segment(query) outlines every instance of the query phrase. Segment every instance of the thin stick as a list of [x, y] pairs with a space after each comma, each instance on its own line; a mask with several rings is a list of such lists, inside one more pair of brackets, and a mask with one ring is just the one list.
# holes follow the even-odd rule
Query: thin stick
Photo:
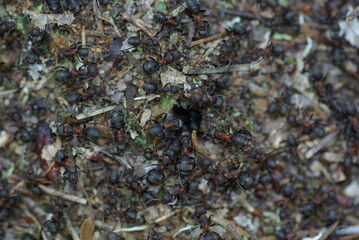
[[77, 121], [78, 120], [81, 120], [93, 117], [94, 116], [95, 116], [111, 111], [115, 109], [115, 106], [110, 106], [103, 108], [94, 110], [90, 112], [86, 113], [81, 113], [76, 116]]
[[329, 235], [333, 233], [337, 227], [339, 223], [339, 221], [337, 221], [331, 225], [322, 235], [318, 240], [323, 240], [327, 239]]
[[73, 227], [73, 225], [70, 220], [70, 219], [66, 213], [65, 214], [66, 224], [69, 230], [71, 236], [73, 240], [80, 240], [80, 239], [77, 233]]
[[55, 161], [52, 161], [50, 165], [43, 174], [43, 176], [45, 176], [46, 177], [52, 170], [55, 165]]
[[172, 211], [168, 214], [160, 217], [161, 218], [157, 218], [155, 221], [154, 219], [154, 223], [158, 223], [163, 221], [178, 213], [179, 211], [180, 213], [180, 209], [176, 209], [178, 210]]
[[147, 229], [148, 229], [149, 226], [147, 225], [142, 225], [126, 228], [120, 228], [122, 227], [117, 228], [117, 225], [113, 225], [107, 224], [98, 220], [95, 220], [94, 223], [97, 227], [110, 231], [117, 233], [120, 232], [132, 232], [143, 231]]
[[215, 213], [211, 212], [208, 212], [213, 220], [218, 223], [226, 227], [231, 226], [232, 230], [234, 230], [238, 232], [241, 236], [244, 236], [248, 238], [252, 235], [250, 234], [241, 227], [237, 225], [233, 222], [223, 218], [218, 217]]
[[87, 205], [87, 200], [83, 198], [81, 198], [77, 196], [66, 194], [58, 191], [52, 188], [50, 188], [44, 185], [40, 184], [39, 183], [39, 188], [45, 192], [51, 195], [65, 199], [69, 201], [75, 202], [83, 205]]
[[208, 74], [213, 74], [229, 72], [247, 72], [259, 70], [261, 65], [259, 64], [265, 59], [263, 58], [255, 62], [247, 64], [240, 64], [227, 66], [215, 68], [204, 69], [196, 68], [192, 68], [188, 66], [184, 67], [182, 72], [185, 74], [189, 75]]
[[306, 159], [310, 159], [312, 157], [319, 151], [328, 145], [335, 140], [335, 138], [338, 134], [341, 131], [338, 129], [325, 136], [319, 143], [319, 144], [308, 150], [306, 154], [305, 155]]
[[359, 239], [359, 234], [354, 234], [356, 235], [352, 235], [340, 238], [343, 240], [344, 240]]
[[214, 35], [213, 35], [209, 37], [197, 40], [193, 42], [192, 41], [191, 47], [193, 47], [201, 44], [204, 43], [219, 39], [226, 35], [225, 33], [219, 33]]
[[44, 231], [41, 231], [42, 225], [41, 227], [41, 225], [35, 216], [26, 209], [25, 210], [25, 214], [31, 217], [39, 229], [40, 233], [41, 232], [42, 238], [43, 240], [47, 240], [47, 237]]
[[258, 17], [254, 14], [253, 13], [237, 11], [225, 9], [217, 9], [215, 10], [221, 14], [225, 14], [235, 16], [239, 16], [244, 18], [253, 19], [258, 19]]
[[146, 29], [142, 23], [144, 21], [140, 19], [130, 19], [132, 23], [142, 30], [143, 31], [150, 37], [152, 38], [154, 37], [154, 33], [153, 35], [147, 28]]
[[193, 131], [192, 132], [191, 137], [192, 145], [196, 151], [202, 155], [202, 156], [207, 157], [207, 155], [205, 151], [199, 146], [196, 140], [197, 136], [197, 131], [195, 130]]
[[8, 90], [0, 91], [0, 96], [2, 96], [14, 93], [19, 90], [15, 89], [12, 89], [14, 90]]

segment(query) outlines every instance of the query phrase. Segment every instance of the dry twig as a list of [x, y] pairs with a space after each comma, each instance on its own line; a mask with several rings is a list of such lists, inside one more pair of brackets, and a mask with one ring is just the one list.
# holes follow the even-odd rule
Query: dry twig
[[85, 205], [87, 204], [87, 200], [83, 198], [78, 197], [73, 195], [66, 194], [58, 191], [56, 189], [50, 188], [44, 185], [40, 184], [39, 183], [39, 188], [45, 192], [53, 196], [59, 197], [65, 199], [69, 201], [75, 202], [80, 204]]

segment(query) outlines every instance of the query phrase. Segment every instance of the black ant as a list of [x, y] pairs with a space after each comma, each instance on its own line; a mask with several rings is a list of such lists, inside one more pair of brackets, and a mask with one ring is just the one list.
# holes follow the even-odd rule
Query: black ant
[[69, 104], [73, 104], [78, 102], [81, 101], [85, 101], [94, 96], [99, 96], [102, 92], [102, 90], [100, 86], [96, 85], [91, 85], [82, 93], [81, 94], [74, 90], [70, 90], [68, 94], [67, 92], [66, 99]]
[[282, 47], [284, 46], [277, 44], [273, 44], [275, 45], [270, 44], [269, 46], [264, 49], [261, 48], [257, 49], [253, 49], [245, 52], [241, 58], [241, 63], [249, 63], [260, 60], [262, 57], [263, 59], [273, 55], [276, 56], [282, 56], [287, 48], [291, 45], [289, 43], [288, 46]]
[[56, 200], [54, 205], [53, 208], [53, 212], [50, 220], [49, 220], [44, 223], [48, 229], [51, 233], [55, 233], [65, 228], [65, 224], [63, 220], [63, 212], [66, 208], [67, 207], [64, 202], [64, 201], [59, 199], [57, 200]]
[[178, 131], [179, 130], [183, 127], [183, 123], [182, 120], [178, 119], [174, 119], [165, 123], [159, 124], [159, 123], [152, 126], [148, 128], [148, 135], [152, 138], [156, 139], [157, 138], [162, 138], [167, 137], [170, 132]]
[[68, 10], [69, 10], [75, 14], [76, 14], [80, 12], [81, 12], [81, 8], [82, 8], [81, 4], [79, 0], [67, 0], [67, 6]]
[[83, 135], [85, 133], [85, 129], [80, 127], [74, 127], [70, 126], [67, 124], [62, 124], [57, 127], [57, 134], [61, 137], [71, 137], [75, 135]]
[[6, 35], [4, 34], [10, 35], [11, 32], [15, 31], [17, 23], [12, 19], [12, 17], [8, 11], [7, 10], [6, 3], [4, 0], [3, 3], [4, 9], [8, 16], [10, 20], [4, 20], [0, 22], [0, 36]]
[[72, 184], [76, 184], [77, 183], [79, 178], [79, 174], [78, 172], [80, 169], [78, 165], [77, 166], [75, 162], [70, 161], [68, 156], [65, 150], [58, 150], [55, 155], [55, 167], [64, 167], [65, 169], [64, 173], [62, 174], [64, 175], [66, 180]]
[[182, 148], [181, 146], [181, 151], [182, 155], [189, 155], [192, 150], [191, 143], [191, 139], [190, 132], [186, 131], [185, 131], [181, 133], [181, 139], [180, 137]]
[[289, 89], [286, 89], [285, 92], [282, 93], [280, 97], [276, 98], [275, 101], [271, 102], [268, 106], [267, 111], [269, 114], [275, 114], [277, 113], [281, 115], [286, 115], [289, 111], [291, 107], [292, 104], [291, 103], [292, 95], [294, 94], [293, 90]]
[[197, 0], [186, 0], [187, 8], [186, 8], [190, 14], [194, 16], [196, 28], [202, 30], [208, 28], [208, 22], [202, 19], [202, 17], [200, 13], [207, 11], [203, 9], [201, 9], [201, 6]]
[[74, 56], [82, 57], [83, 58], [87, 57], [90, 53], [90, 50], [88, 48], [82, 47], [73, 47], [69, 49], [67, 49], [65, 50], [60, 52], [58, 56], [61, 59], [70, 59]]
[[59, 0], [47, 0], [45, 1], [48, 7], [52, 13], [58, 14], [63, 12], [62, 4], [61, 2], [63, 1]]
[[76, 69], [69, 71], [67, 68], [63, 67], [60, 68], [64, 68], [56, 71], [55, 74], [55, 78], [58, 82], [63, 83], [67, 83], [71, 80], [77, 79], [77, 78], [81, 79], [92, 78], [96, 76], [98, 71], [97, 68], [96, 64], [92, 63], [90, 65], [89, 63], [86, 67], [84, 66], [80, 67], [78, 70]]
[[188, 201], [186, 195], [187, 194], [193, 194], [197, 193], [198, 189], [198, 185], [197, 183], [193, 181], [189, 181], [184, 184], [180, 184], [173, 187], [172, 188], [171, 190], [167, 191], [164, 192], [161, 198], [161, 202], [164, 204], [171, 204], [175, 203], [176, 200], [179, 199], [188, 203]]
[[211, 224], [211, 217], [208, 217], [206, 213], [206, 211], [202, 212], [199, 211], [198, 213], [196, 210], [196, 216], [195, 216], [203, 232], [201, 234], [199, 238], [201, 238], [204, 240], [208, 240], [212, 239], [214, 240], [218, 240], [220, 239], [220, 235], [217, 233], [210, 230], [210, 227], [214, 224]]
[[172, 63], [177, 60], [182, 56], [180, 52], [176, 49], [175, 49], [168, 51], [164, 56], [164, 57], [159, 60], [158, 61], [152, 58], [150, 58], [143, 64], [143, 68], [144, 72], [148, 74], [152, 74], [155, 72], [162, 66]]
[[133, 173], [131, 170], [125, 180], [125, 185], [127, 186], [139, 196], [141, 202], [146, 206], [156, 200], [156, 199], [152, 194], [152, 193], [145, 190], [145, 188]]
[[180, 29], [181, 26], [179, 21], [173, 17], [167, 16], [164, 13], [160, 12], [156, 12], [155, 11], [154, 16], [155, 21], [160, 22], [158, 23], [166, 24], [171, 27], [176, 29]]
[[300, 118], [295, 115], [289, 115], [287, 118], [288, 121], [291, 125], [302, 128], [304, 133], [309, 134], [311, 137], [316, 138], [321, 138], [325, 136], [325, 131], [323, 126], [318, 122], [310, 123], [310, 122], [305, 120], [305, 119]]
[[154, 94], [159, 92], [160, 93], [166, 94], [168, 93], [175, 94], [179, 92], [179, 88], [177, 86], [168, 84], [163, 87], [161, 87], [158, 85], [154, 83], [145, 82], [142, 86], [143, 90], [148, 94]]
[[26, 183], [26, 187], [30, 189], [31, 193], [35, 194], [36, 195], [41, 195], [43, 193], [41, 189], [38, 186], [38, 185], [35, 173], [33, 173], [35, 172], [31, 169], [27, 171]]
[[233, 134], [230, 134], [218, 131], [216, 129], [212, 129], [210, 132], [210, 134], [211, 136], [221, 140], [227, 141], [231, 141], [231, 142], [235, 147], [239, 149], [243, 149], [247, 146], [252, 142], [253, 138], [252, 134], [245, 128], [241, 128], [240, 130]]
[[223, 97], [218, 95], [212, 95], [203, 91], [203, 90], [199, 88], [194, 88], [196, 89], [192, 89], [185, 94], [186, 97], [190, 99], [192, 103], [201, 106], [210, 106], [214, 108], [215, 109], [222, 107], [224, 103]]
[[30, 50], [25, 53], [25, 58], [28, 64], [33, 64], [38, 61], [41, 52], [42, 54], [43, 50], [41, 50], [39, 44], [43, 41], [44, 37], [45, 31], [42, 32], [40, 29], [36, 28], [34, 28], [29, 32], [29, 36], [31, 44], [31, 46]]
[[145, 40], [141, 40], [141, 38], [137, 36], [133, 36], [133, 37], [128, 38], [128, 44], [132, 45], [134, 47], [138, 47], [139, 45], [143, 45], [154, 49], [156, 50], [157, 46], [158, 48], [160, 44], [159, 41], [154, 38], [149, 38]]
[[286, 141], [285, 142], [286, 144], [289, 148], [289, 152], [291, 156], [291, 160], [293, 163], [297, 163], [301, 160], [300, 159], [297, 148], [298, 148], [298, 141], [296, 137], [294, 135], [290, 134], [289, 134]]

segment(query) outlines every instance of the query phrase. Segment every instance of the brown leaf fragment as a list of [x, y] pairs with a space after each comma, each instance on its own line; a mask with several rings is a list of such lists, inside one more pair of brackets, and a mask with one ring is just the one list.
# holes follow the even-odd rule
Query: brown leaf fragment
[[83, 223], [81, 226], [80, 233], [80, 239], [83, 240], [92, 240], [93, 238], [93, 234], [95, 225], [94, 224], [91, 218], [87, 218]]

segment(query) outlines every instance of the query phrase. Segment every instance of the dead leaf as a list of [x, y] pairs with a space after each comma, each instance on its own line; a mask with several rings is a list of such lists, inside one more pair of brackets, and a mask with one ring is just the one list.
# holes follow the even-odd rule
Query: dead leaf
[[92, 218], [89, 218], [85, 220], [81, 226], [80, 232], [80, 236], [81, 240], [92, 240], [93, 238], [93, 234], [95, 225], [91, 219]]

